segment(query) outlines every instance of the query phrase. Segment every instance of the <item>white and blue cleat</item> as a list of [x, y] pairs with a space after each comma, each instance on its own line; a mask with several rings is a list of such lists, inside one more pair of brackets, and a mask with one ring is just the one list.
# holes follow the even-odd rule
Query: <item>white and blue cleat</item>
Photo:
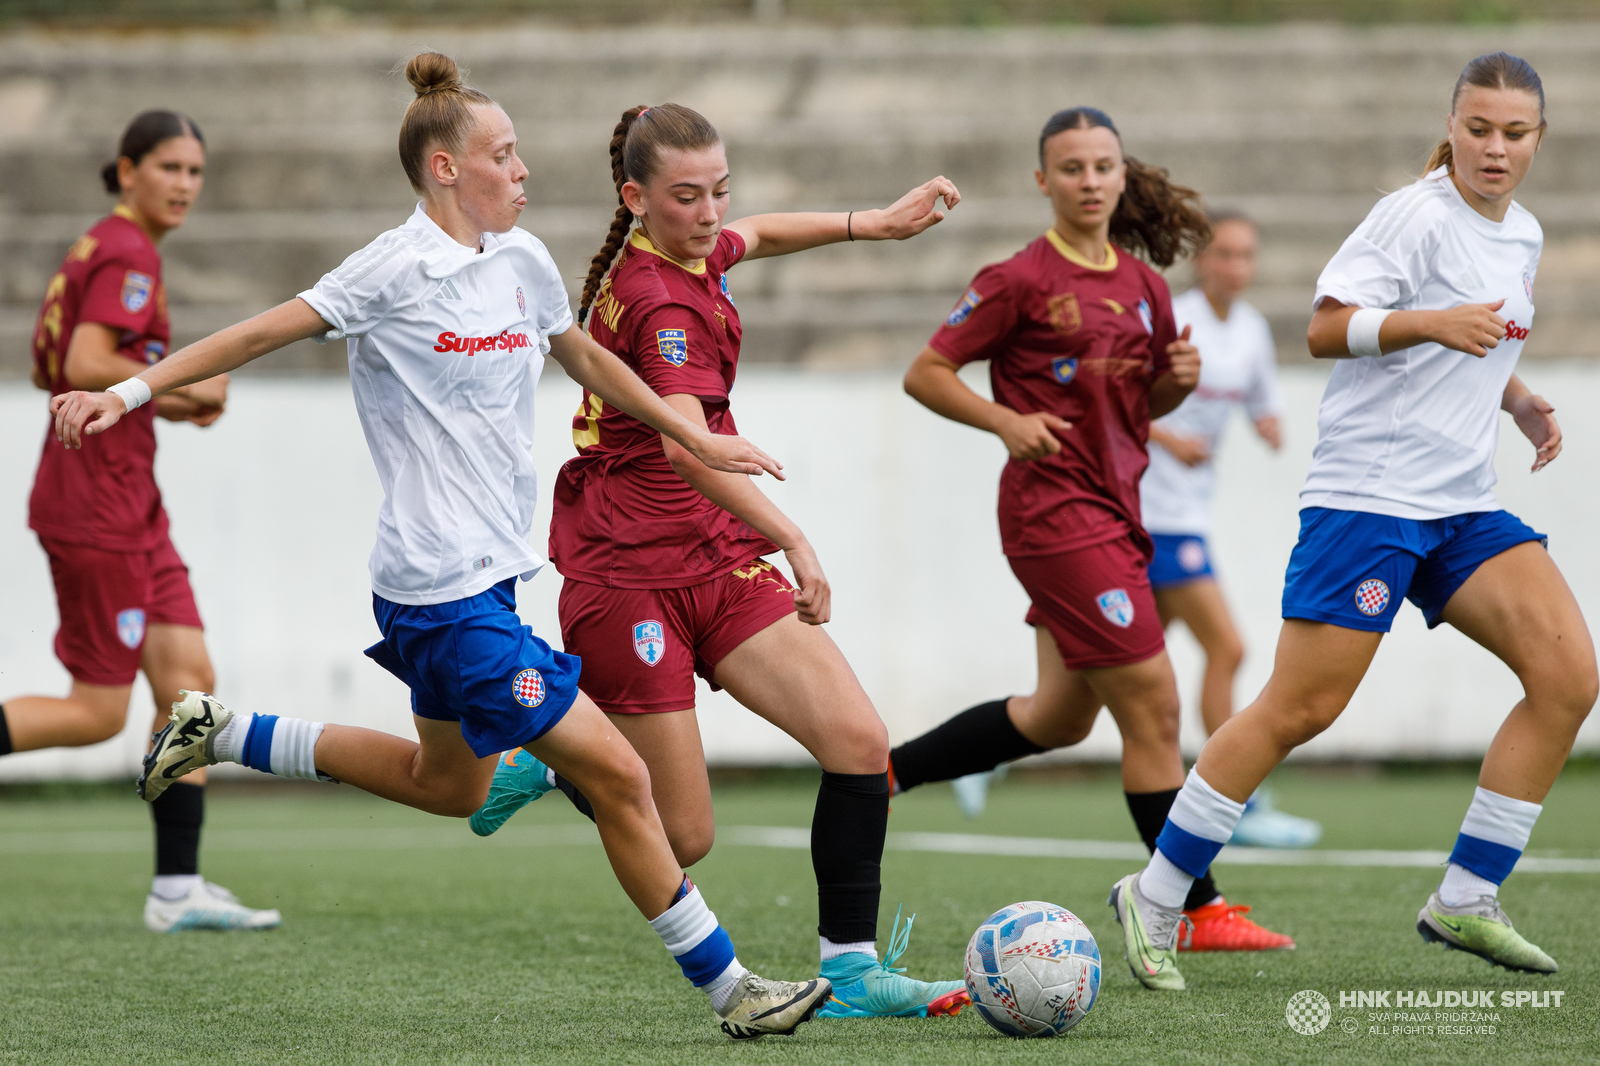
[[498, 760], [486, 802], [469, 817], [469, 826], [475, 834], [486, 837], [497, 831], [517, 811], [555, 788], [554, 772], [544, 763], [522, 749], [518, 748], [502, 753]]
[[1250, 798], [1229, 842], [1233, 845], [1287, 849], [1301, 849], [1313, 847], [1320, 839], [1323, 827], [1316, 821], [1282, 812], [1274, 806], [1270, 792], [1263, 788]]
[[243, 905], [227, 888], [202, 880], [193, 886], [187, 895], [175, 900], [167, 900], [153, 894], [147, 896], [144, 912], [145, 925], [151, 932], [172, 933], [193, 930], [261, 930], [277, 928], [281, 923], [280, 911], [273, 909], [254, 909]]

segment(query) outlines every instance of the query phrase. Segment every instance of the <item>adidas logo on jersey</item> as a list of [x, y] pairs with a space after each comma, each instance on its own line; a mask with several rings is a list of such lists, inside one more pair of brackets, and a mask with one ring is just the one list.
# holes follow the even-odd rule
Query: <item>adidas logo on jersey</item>
[[462, 296], [452, 280], [447, 278], [441, 284], [435, 294], [436, 298], [441, 300], [458, 301], [462, 301]]
[[1462, 274], [1460, 280], [1461, 287], [1466, 290], [1476, 290], [1484, 287], [1484, 283], [1473, 265], [1469, 263], [1465, 270]]
[[491, 351], [496, 350], [509, 351], [533, 346], [527, 334], [504, 332], [497, 336], [481, 337], [460, 337], [452, 332], [446, 331], [439, 334], [433, 350], [440, 353], [452, 351], [473, 355], [481, 351]]

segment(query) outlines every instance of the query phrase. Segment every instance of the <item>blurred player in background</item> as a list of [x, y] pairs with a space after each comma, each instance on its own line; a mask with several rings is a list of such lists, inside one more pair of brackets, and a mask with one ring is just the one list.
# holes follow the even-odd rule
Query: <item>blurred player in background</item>
[[[821, 627], [832, 611], [830, 586], [806, 537], [747, 477], [709, 470], [677, 443], [586, 391], [572, 427], [580, 455], [563, 466], [552, 518], [551, 557], [565, 578], [560, 600], [564, 647], [588, 663], [583, 686], [648, 765], [656, 803], [680, 861], [690, 867], [711, 850], [714, 813], [694, 702], [696, 672], [804, 745], [824, 769], [812, 826], [812, 859], [818, 882], [821, 973], [835, 988], [820, 1017], [954, 1015], [970, 1000], [963, 981], [917, 981], [895, 970], [911, 929], [896, 927], [880, 963], [876, 939], [889, 795], [886, 729], [845, 658]], [[668, 104], [625, 111], [611, 138], [612, 171], [620, 204], [604, 246], [592, 261], [579, 312], [580, 320], [593, 306], [592, 336], [620, 356], [683, 417], [718, 434], [735, 432], [729, 397], [739, 359], [742, 328], [725, 273], [742, 260], [786, 254], [841, 241], [906, 239], [937, 223], [959, 197], [952, 183], [937, 177], [882, 211], [757, 215], [723, 225], [730, 199], [727, 155], [716, 128], [691, 108]], [[489, 801], [473, 821], [475, 832], [491, 833], [517, 809], [561, 783], [543, 766], [512, 751], [502, 760]], [[761, 557], [782, 550], [800, 587]]]
[[[1276, 451], [1281, 445], [1281, 397], [1277, 388], [1275, 347], [1266, 318], [1240, 296], [1254, 282], [1259, 241], [1255, 224], [1243, 214], [1212, 212], [1212, 239], [1193, 259], [1197, 285], [1172, 300], [1178, 328], [1188, 327], [1202, 358], [1199, 384], [1176, 410], [1150, 425], [1150, 463], [1140, 483], [1142, 518], [1154, 544], [1149, 576], [1163, 626], [1180, 619], [1202, 647], [1206, 662], [1201, 691], [1201, 715], [1208, 736], [1232, 715], [1234, 680], [1245, 651], [1213, 571], [1209, 543], [1215, 482], [1214, 456], [1234, 407], [1243, 406], [1259, 436]], [[1276, 810], [1266, 789], [1252, 796], [1233, 836], [1232, 843], [1268, 847], [1310, 847], [1321, 836], [1320, 824]]]
[[[1138, 251], [1163, 268], [1206, 241], [1211, 231], [1192, 190], [1171, 184], [1164, 172], [1126, 157], [1110, 117], [1092, 108], [1074, 108], [1054, 114], [1039, 135], [1036, 182], [1055, 210], [1054, 226], [1010, 260], [983, 269], [905, 376], [906, 392], [940, 415], [1000, 435], [1011, 455], [1000, 480], [999, 517], [1003, 550], [1032, 603], [1025, 621], [1035, 629], [1039, 680], [1034, 694], [987, 702], [892, 750], [891, 767], [897, 789], [981, 773], [1015, 759], [1082, 742], [1103, 707], [1109, 708], [1123, 739], [1122, 778], [1127, 803], [1142, 839], [1151, 849], [1184, 777], [1178, 742], [1179, 697], [1147, 571], [1152, 546], [1140, 519], [1139, 480], [1146, 466], [1150, 419], [1175, 410], [1198, 383], [1202, 363], [1186, 329], [1178, 333], [1165, 280], [1131, 253]], [[1208, 876], [1198, 880], [1185, 905], [1191, 919], [1186, 949], [1247, 950], [1293, 947], [1293, 940], [1257, 926], [1224, 899]], [[958, 378], [961, 365], [988, 359], [994, 402], [982, 398]]]
[[794, 983], [762, 980], [739, 963], [731, 940], [674, 857], [651, 798], [646, 766], [578, 687], [579, 661], [538, 639], [515, 613], [515, 581], [533, 577], [543, 564], [526, 542], [536, 505], [537, 474], [530, 455], [535, 393], [547, 349], [580, 384], [663, 432], [711, 467], [751, 474], [780, 468], [741, 438], [716, 434], [677, 413], [573, 323], [563, 281], [541, 242], [514, 225], [526, 204], [513, 124], [489, 97], [464, 85], [450, 57], [424, 52], [405, 69], [416, 94], [401, 123], [400, 161], [422, 200], [405, 225], [381, 235], [297, 298], [191, 346], [148, 373], [102, 394], [71, 393], [54, 401], [61, 438], [77, 445], [153, 396], [307, 338], [347, 339], [355, 401], [385, 493], [371, 562], [374, 611], [384, 638], [366, 653], [409, 685], [419, 744], [378, 731], [226, 709], [208, 694], [190, 691], [158, 738], [138, 787], [155, 801], [175, 778], [204, 765], [230, 761], [291, 779], [339, 780], [431, 813], [466, 817], [484, 801], [499, 752], [521, 746], [583, 787], [592, 799], [600, 835], [618, 880], [694, 985], [706, 992], [726, 1034], [737, 1039], [791, 1031], [811, 1016], [832, 990], [826, 979]]
[[[228, 379], [222, 375], [176, 390], [80, 449], [66, 450], [47, 433], [30, 502], [30, 522], [49, 558], [61, 618], [54, 651], [74, 680], [68, 697], [16, 696], [0, 707], [0, 755], [59, 746], [85, 746], [111, 739], [124, 728], [134, 679], [143, 670], [161, 719], [182, 688], [210, 688], [215, 681], [186, 567], [173, 545], [153, 469], [156, 445], [154, 416], [209, 426], [223, 413]], [[117, 159], [101, 172], [106, 191], [119, 198], [115, 209], [77, 240], [50, 281], [33, 336], [33, 383], [55, 394], [114, 386], [165, 358], [169, 342], [168, 309], [157, 242], [184, 222], [204, 183], [205, 151], [201, 132], [186, 116], [160, 109], [137, 115], [122, 135]], [[202, 928], [270, 928], [279, 925], [279, 911], [245, 908], [228, 890], [204, 880], [197, 871], [206, 777], [201, 773], [152, 804], [157, 867], [143, 918], [157, 932]]]
[[1543, 84], [1529, 63], [1502, 52], [1478, 57], [1466, 66], [1453, 90], [1447, 131], [1417, 182], [1381, 200], [1325, 267], [1318, 281], [1308, 339], [1313, 356], [1338, 360], [1321, 403], [1318, 441], [1301, 499], [1301, 533], [1288, 566], [1274, 672], [1255, 702], [1217, 729], [1187, 779], [1146, 869], [1117, 881], [1112, 893], [1134, 977], [1155, 989], [1184, 987], [1172, 953], [1184, 897], [1234, 831], [1248, 798], [1284, 756], [1334, 723], [1359, 685], [1405, 597], [1418, 606], [1430, 628], [1446, 622], [1505, 661], [1525, 688], [1491, 745], [1441, 884], [1417, 916], [1421, 935], [1512, 970], [1555, 973], [1556, 961], [1516, 932], [1498, 902], [1498, 890], [1525, 848], [1543, 802], [1600, 690], [1592, 638], [1573, 594], [1546, 550], [1544, 537], [1498, 506], [1492, 490], [1500, 411], [1506, 411], [1536, 448], [1534, 472], [1560, 455], [1561, 433], [1549, 405], [1513, 373], [1534, 318], [1533, 285], [1542, 249], [1542, 230], [1534, 217], [1511, 198], [1539, 148], [1545, 128]]

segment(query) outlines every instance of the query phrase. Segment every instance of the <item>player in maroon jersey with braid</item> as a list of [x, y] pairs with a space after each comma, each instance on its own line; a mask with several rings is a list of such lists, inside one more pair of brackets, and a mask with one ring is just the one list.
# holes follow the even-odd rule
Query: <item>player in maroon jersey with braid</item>
[[[1103, 707], [1109, 708], [1123, 738], [1122, 778], [1129, 810], [1147, 847], [1152, 848], [1185, 776], [1178, 742], [1180, 701], [1147, 571], [1153, 545], [1141, 522], [1139, 490], [1151, 420], [1175, 409], [1199, 381], [1200, 353], [1176, 330], [1167, 284], [1135, 251], [1162, 267], [1203, 246], [1211, 230], [1192, 190], [1169, 183], [1165, 173], [1125, 156], [1111, 118], [1094, 108], [1073, 108], [1053, 115], [1040, 134], [1037, 185], [1055, 209], [1054, 226], [1012, 258], [983, 269], [905, 376], [906, 391], [939, 415], [1000, 435], [1012, 457], [1000, 478], [999, 517], [1003, 551], [1032, 602], [1026, 621], [1037, 633], [1038, 683], [1035, 693], [981, 704], [891, 751], [896, 790], [983, 773], [1014, 759], [1082, 742]], [[1185, 907], [1192, 924], [1179, 946], [1191, 950], [1247, 950], [1294, 947], [1291, 939], [1261, 928], [1221, 897], [1209, 875], [1197, 880]], [[988, 359], [994, 401], [978, 396], [956, 376], [961, 365]]]
[[[830, 587], [804, 534], [745, 476], [713, 472], [658, 433], [586, 392], [573, 425], [579, 456], [565, 464], [555, 490], [550, 557], [564, 577], [559, 609], [565, 648], [585, 661], [584, 687], [648, 765], [656, 805], [680, 863], [690, 867], [710, 850], [715, 827], [695, 705], [696, 673], [802, 743], [824, 768], [812, 829], [823, 975], [834, 989], [819, 1018], [954, 1015], [970, 1000], [962, 981], [914, 981], [895, 968], [911, 927], [896, 928], [881, 962], [875, 941], [889, 794], [886, 729], [839, 649], [820, 627], [830, 616]], [[906, 239], [940, 221], [959, 196], [951, 182], [935, 177], [884, 210], [758, 215], [722, 225], [729, 203], [729, 169], [721, 137], [703, 115], [671, 104], [625, 111], [610, 144], [619, 206], [605, 245], [593, 261], [581, 303], [595, 340], [618, 355], [677, 411], [717, 433], [735, 434], [729, 403], [743, 332], [725, 273], [739, 262], [845, 241]], [[502, 756], [486, 805], [471, 819], [475, 832], [492, 833], [515, 809], [558, 786], [583, 809], [584, 798], [524, 753]], [[799, 588], [761, 556], [784, 551]]]
[[[45, 748], [85, 746], [107, 740], [123, 730], [135, 675], [144, 671], [162, 720], [182, 689], [211, 689], [214, 679], [186, 567], [173, 546], [153, 469], [156, 445], [153, 417], [209, 425], [221, 415], [226, 398], [226, 374], [175, 391], [72, 450], [47, 433], [30, 501], [30, 522], [49, 558], [61, 618], [54, 651], [73, 679], [68, 697], [14, 696], [0, 706], [0, 755]], [[170, 334], [158, 241], [183, 223], [202, 185], [206, 153], [199, 129], [184, 115], [159, 109], [137, 115], [121, 137], [118, 159], [100, 174], [107, 191], [119, 197], [117, 206], [76, 241], [48, 284], [33, 338], [33, 383], [55, 395], [77, 390], [103, 390], [140, 373], [166, 356]], [[172, 786], [151, 808], [156, 835], [156, 874], [145, 908], [145, 924], [155, 932], [202, 928], [270, 928], [280, 924], [277, 910], [253, 910], [198, 874], [199, 835], [203, 818], [204, 776]]]

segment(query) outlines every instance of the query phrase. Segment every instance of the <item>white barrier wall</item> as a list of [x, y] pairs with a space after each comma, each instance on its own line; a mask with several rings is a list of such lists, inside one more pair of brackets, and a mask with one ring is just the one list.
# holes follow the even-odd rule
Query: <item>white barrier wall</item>
[[[740, 429], [785, 462], [790, 481], [763, 485], [808, 532], [834, 585], [834, 621], [829, 625], [899, 742], [971, 704], [1031, 688], [1035, 671], [1032, 634], [1021, 622], [1027, 602], [1000, 554], [993, 505], [1004, 450], [997, 440], [933, 416], [903, 395], [895, 376], [750, 370], [735, 391]], [[190, 566], [223, 696], [234, 706], [412, 734], [406, 690], [360, 652], [377, 638], [365, 566], [380, 492], [342, 379], [237, 381], [228, 414], [212, 429], [159, 423], [161, 479], [177, 544]], [[1520, 691], [1510, 671], [1448, 627], [1428, 633], [1418, 612], [1408, 605], [1344, 718], [1302, 753], [1325, 758], [1472, 756], [1481, 753]], [[1238, 684], [1241, 704], [1256, 693], [1269, 671], [1283, 571], [1297, 532], [1297, 491], [1309, 460], [1323, 371], [1285, 370], [1287, 444], [1274, 456], [1237, 424], [1222, 451], [1214, 555], [1251, 652]], [[1557, 406], [1569, 443], [1557, 464], [1530, 478], [1531, 448], [1505, 419], [1499, 460], [1502, 502], [1551, 537], [1552, 552], [1591, 614], [1600, 606], [1600, 566], [1592, 546], [1600, 515], [1594, 472], [1600, 459], [1600, 368], [1532, 363], [1523, 376]], [[0, 385], [0, 695], [65, 692], [69, 679], [51, 653], [56, 614], [45, 557], [26, 526], [26, 502], [46, 422], [43, 393], [9, 381]], [[141, 683], [126, 732], [95, 748], [32, 753], [0, 759], [0, 780], [132, 775], [153, 708]], [[721, 764], [804, 763], [805, 753], [785, 736], [702, 684], [701, 722], [708, 759]], [[567, 427], [578, 390], [557, 371], [541, 389], [537, 457], [546, 482], [572, 450]], [[556, 645], [558, 574], [550, 567], [518, 591], [524, 619]], [[1185, 696], [1184, 748], [1193, 754], [1203, 739], [1194, 705], [1200, 663], [1196, 646], [1180, 632], [1170, 642]], [[1071, 758], [1115, 759], [1120, 745], [1105, 715]], [[1580, 749], [1600, 749], [1599, 715], [1580, 735]], [[549, 523], [546, 502], [533, 537], [542, 545]]]

